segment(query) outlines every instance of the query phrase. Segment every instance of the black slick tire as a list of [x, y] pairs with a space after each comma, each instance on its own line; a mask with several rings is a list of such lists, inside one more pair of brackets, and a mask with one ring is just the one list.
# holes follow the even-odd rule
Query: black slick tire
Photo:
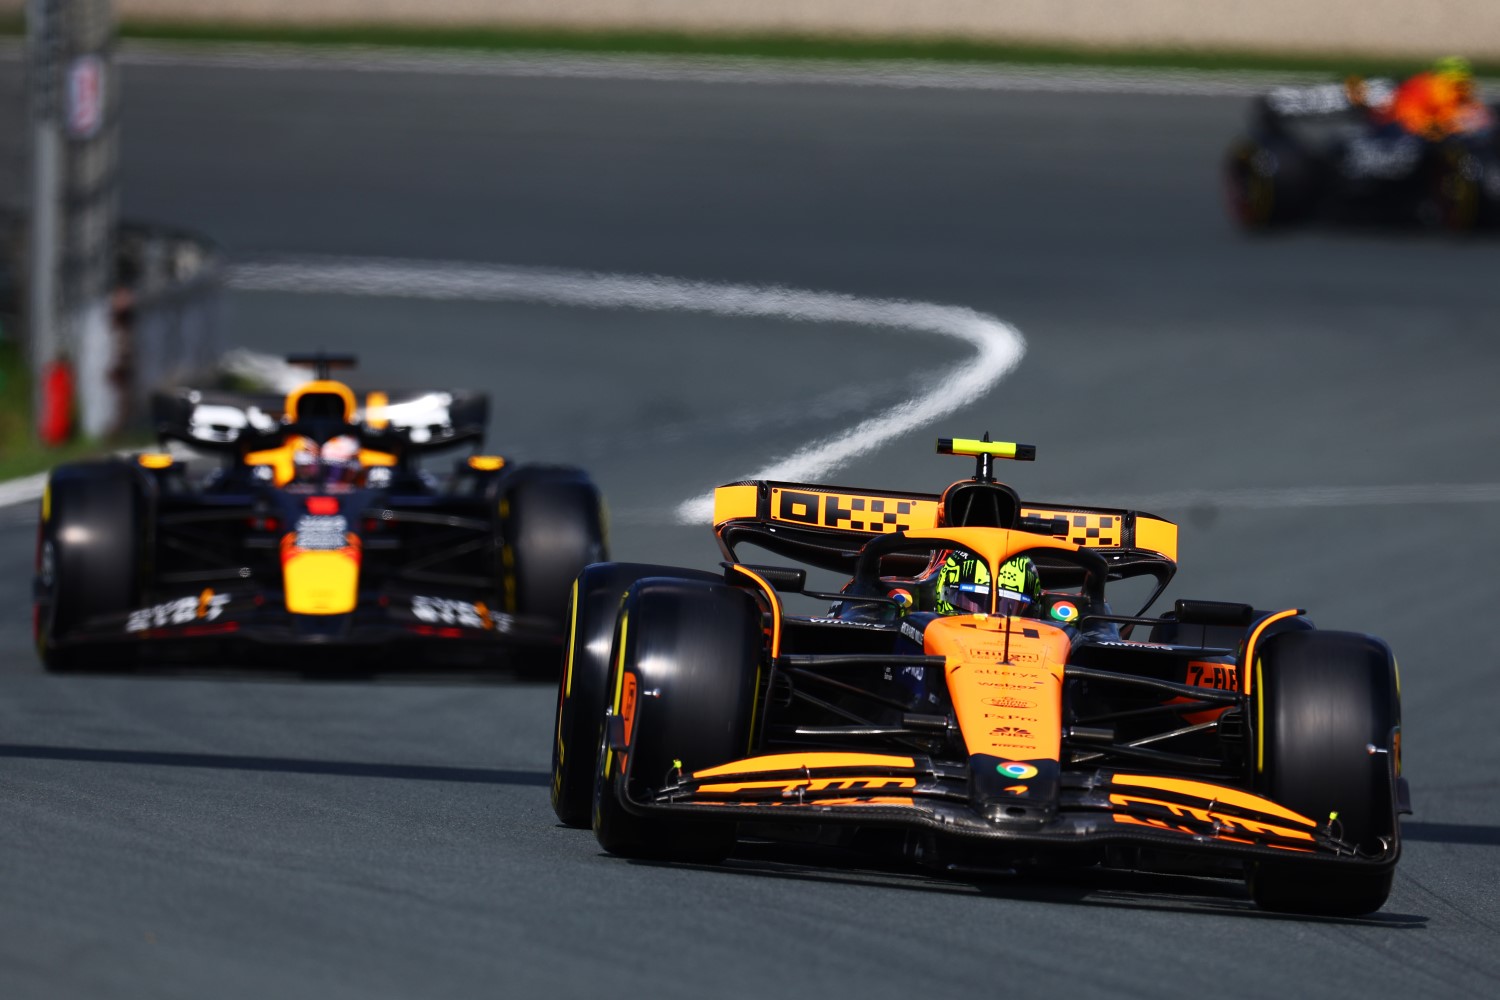
[[[1388, 755], [1370, 751], [1370, 746], [1399, 754], [1399, 745], [1392, 747], [1392, 732], [1399, 734], [1400, 711], [1394, 659], [1384, 643], [1369, 636], [1346, 632], [1298, 631], [1275, 636], [1263, 645], [1255, 665], [1256, 740], [1255, 783], [1257, 792], [1322, 824], [1336, 815], [1334, 827], [1341, 839], [1372, 855], [1396, 832], [1396, 816]], [[1249, 890], [1258, 905], [1269, 910], [1339, 916], [1360, 915], [1378, 910], [1389, 896], [1394, 866], [1374, 867], [1290, 860], [1255, 862], [1248, 873]]]
[[608, 684], [615, 623], [627, 590], [637, 581], [649, 577], [689, 578], [712, 582], [721, 578], [715, 574], [645, 563], [597, 563], [586, 567], [574, 582], [569, 599], [563, 670], [559, 678], [557, 711], [552, 748], [552, 806], [563, 825], [587, 828], [591, 824], [596, 762], [609, 691]]
[[[506, 604], [522, 615], [551, 622], [560, 636], [567, 624], [566, 616], [571, 584], [586, 565], [608, 559], [601, 496], [592, 482], [575, 470], [541, 468], [531, 470], [507, 492], [505, 503], [506, 537], [504, 574], [507, 588], [513, 588]], [[555, 671], [560, 660], [556, 646], [551, 646], [547, 655], [535, 657], [531, 667]]]
[[140, 602], [144, 496], [136, 471], [125, 462], [88, 462], [58, 466], [49, 480], [37, 545], [37, 573], [36, 642], [44, 667], [52, 672], [109, 667], [110, 659], [89, 656], [84, 649], [67, 645], [73, 630], [100, 616], [129, 613]]
[[1245, 232], [1263, 232], [1301, 221], [1308, 215], [1314, 200], [1312, 167], [1303, 153], [1285, 139], [1272, 137], [1261, 141], [1245, 139], [1232, 146], [1224, 164], [1224, 179], [1230, 215], [1234, 222]]
[[600, 846], [610, 853], [630, 857], [709, 863], [721, 861], [734, 847], [736, 832], [734, 823], [636, 815], [621, 802], [621, 794], [639, 798], [661, 788], [675, 773], [687, 773], [745, 757], [750, 751], [764, 645], [760, 608], [748, 593], [728, 585], [653, 579], [635, 585], [627, 596], [616, 635], [618, 651], [611, 677], [615, 714], [624, 718], [625, 751], [600, 746], [592, 825]]

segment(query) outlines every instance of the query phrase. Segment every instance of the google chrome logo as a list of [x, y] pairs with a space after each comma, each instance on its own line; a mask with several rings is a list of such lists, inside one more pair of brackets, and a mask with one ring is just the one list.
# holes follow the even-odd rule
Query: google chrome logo
[[1058, 601], [1051, 606], [1050, 613], [1052, 618], [1065, 623], [1076, 620], [1079, 615], [1076, 605], [1068, 601]]
[[1038, 774], [1038, 769], [1034, 766], [1019, 762], [1008, 761], [997, 765], [997, 771], [1011, 778], [1022, 780], [1032, 778]]

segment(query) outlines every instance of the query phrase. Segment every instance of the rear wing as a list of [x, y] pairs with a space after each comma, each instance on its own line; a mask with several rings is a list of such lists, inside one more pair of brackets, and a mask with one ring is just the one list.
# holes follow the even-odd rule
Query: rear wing
[[[748, 543], [790, 559], [835, 572], [851, 572], [860, 549], [873, 537], [903, 531], [944, 527], [942, 495], [936, 494], [757, 480], [727, 484], [715, 490], [714, 529], [726, 557], [739, 562], [735, 547]], [[1109, 562], [1112, 578], [1175, 572], [1177, 553], [1177, 524], [1152, 514], [1116, 508], [1022, 501], [1017, 527], [1099, 551]]]
[[[157, 393], [151, 401], [154, 428], [162, 440], [177, 440], [204, 451], [237, 453], [278, 445], [283, 434], [296, 431], [285, 422], [285, 396], [278, 394], [186, 389]], [[434, 450], [481, 439], [488, 419], [489, 396], [482, 391], [445, 390], [441, 391], [373, 392], [362, 400], [351, 432], [359, 435], [364, 443], [392, 452]]]
[[1256, 104], [1261, 111], [1280, 118], [1314, 118], [1340, 115], [1366, 109], [1381, 110], [1388, 106], [1393, 99], [1397, 86], [1396, 81], [1388, 78], [1352, 78], [1348, 81], [1307, 86], [1287, 86], [1275, 88], [1258, 99]]

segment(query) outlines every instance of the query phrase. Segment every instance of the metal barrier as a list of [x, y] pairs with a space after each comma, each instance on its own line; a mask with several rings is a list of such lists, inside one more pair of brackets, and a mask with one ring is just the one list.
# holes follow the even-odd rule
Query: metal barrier
[[[143, 430], [149, 418], [149, 398], [153, 391], [214, 375], [224, 348], [220, 321], [223, 266], [220, 248], [201, 236], [173, 228], [126, 222], [115, 230], [107, 347], [102, 360], [107, 409], [106, 435]], [[0, 336], [18, 339], [24, 312], [21, 296], [25, 259], [25, 223], [15, 212], [0, 211]]]
[[199, 236], [169, 229], [126, 223], [116, 231], [118, 278], [112, 302], [115, 365], [111, 373], [121, 397], [115, 429], [140, 429], [148, 419], [150, 393], [212, 373], [223, 350], [220, 316], [223, 265], [219, 248]]

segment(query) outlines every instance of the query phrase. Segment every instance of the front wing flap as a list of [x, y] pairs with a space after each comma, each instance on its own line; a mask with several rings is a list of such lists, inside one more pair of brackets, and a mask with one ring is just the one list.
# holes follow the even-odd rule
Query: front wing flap
[[175, 643], [209, 639], [295, 645], [304, 643], [370, 645], [409, 640], [470, 643], [509, 642], [561, 642], [557, 624], [549, 619], [498, 612], [482, 601], [465, 597], [396, 592], [362, 595], [354, 611], [342, 615], [299, 615], [286, 612], [282, 593], [253, 587], [218, 591], [210, 589], [161, 601], [120, 615], [101, 616], [70, 630], [57, 645]]
[[620, 797], [628, 810], [642, 814], [672, 814], [750, 822], [840, 823], [932, 829], [959, 838], [1042, 845], [1126, 842], [1250, 857], [1294, 857], [1368, 865], [1393, 865], [1400, 846], [1394, 840], [1373, 857], [1340, 839], [1336, 821], [1319, 822], [1245, 790], [1197, 780], [1105, 770], [1065, 771], [1056, 812], [1047, 820], [1010, 821], [985, 819], [969, 805], [967, 768], [919, 757], [862, 753], [786, 753], [752, 758], [691, 773], [673, 772], [661, 789], [641, 798]]

